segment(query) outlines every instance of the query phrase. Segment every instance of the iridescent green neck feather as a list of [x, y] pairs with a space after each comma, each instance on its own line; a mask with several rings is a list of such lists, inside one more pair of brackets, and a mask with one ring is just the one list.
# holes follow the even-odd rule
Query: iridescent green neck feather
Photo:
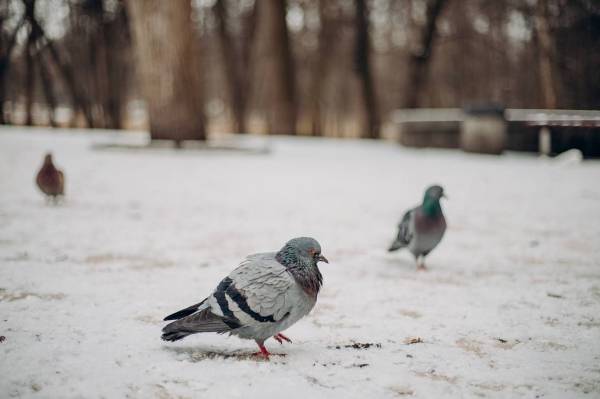
[[435, 217], [441, 215], [442, 211], [439, 199], [434, 197], [431, 197], [426, 194], [423, 201], [422, 208], [424, 214], [430, 217]]

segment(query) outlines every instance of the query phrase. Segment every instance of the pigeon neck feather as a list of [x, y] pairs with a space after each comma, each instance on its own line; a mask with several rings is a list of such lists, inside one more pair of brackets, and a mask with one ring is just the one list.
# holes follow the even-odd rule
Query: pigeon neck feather
[[309, 296], [316, 297], [322, 285], [322, 276], [316, 263], [313, 259], [299, 255], [297, 249], [285, 245], [276, 255], [276, 260], [281, 264], [287, 268], [296, 281]]
[[442, 212], [441, 206], [439, 200], [440, 199], [433, 198], [426, 196], [425, 197], [422, 206], [423, 212], [426, 216], [431, 217], [435, 217], [439, 216]]

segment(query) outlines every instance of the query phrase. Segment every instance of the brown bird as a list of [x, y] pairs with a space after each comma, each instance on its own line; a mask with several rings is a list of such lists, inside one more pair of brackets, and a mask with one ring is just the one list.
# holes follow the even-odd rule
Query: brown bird
[[64, 196], [64, 177], [63, 172], [55, 167], [52, 160], [52, 153], [45, 154], [44, 162], [36, 177], [36, 182], [41, 191], [56, 202], [58, 196]]

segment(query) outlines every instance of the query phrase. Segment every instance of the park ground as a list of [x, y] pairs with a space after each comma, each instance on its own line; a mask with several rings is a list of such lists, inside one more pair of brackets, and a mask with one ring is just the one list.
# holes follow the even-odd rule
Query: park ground
[[[277, 137], [230, 138], [211, 149], [138, 148], [146, 141], [144, 134], [4, 128], [0, 129], [0, 336], [0, 397], [5, 398], [354, 398], [436, 398], [443, 397], [538, 398], [591, 398], [600, 396], [600, 161], [541, 159], [531, 154], [475, 155], [454, 150], [408, 149], [391, 142]], [[278, 250], [287, 239], [308, 234], [318, 239], [330, 263], [321, 265], [325, 283], [314, 312], [285, 332], [294, 343], [281, 345], [271, 339], [265, 344], [275, 354], [269, 363], [251, 355], [256, 349], [254, 342], [215, 334], [195, 335], [174, 344], [159, 340], [164, 316], [203, 299], [248, 253]], [[428, 258], [428, 272], [417, 272], [410, 254], [386, 252], [404, 210], [418, 203], [427, 184], [443, 184], [450, 199], [443, 203], [449, 227], [442, 243]], [[45, 151], [51, 151], [66, 176], [66, 198], [57, 205], [47, 204], [33, 183]]]

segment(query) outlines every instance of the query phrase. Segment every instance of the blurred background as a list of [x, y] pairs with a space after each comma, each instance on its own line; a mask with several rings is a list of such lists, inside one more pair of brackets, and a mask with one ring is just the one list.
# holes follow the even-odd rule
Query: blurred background
[[[0, 0], [0, 360], [0, 398], [275, 398], [296, 399], [399, 398], [600, 398], [600, 160], [581, 160], [600, 156], [600, 0]], [[321, 266], [325, 282], [314, 311], [290, 329], [293, 345], [268, 342], [272, 363], [254, 362], [255, 343], [208, 333], [174, 345], [160, 342], [163, 316], [204, 298], [247, 254], [279, 250], [290, 237], [316, 237], [331, 264]], [[440, 245], [427, 258], [428, 272], [418, 272], [410, 251], [388, 253], [405, 211], [421, 204], [426, 187], [439, 183], [450, 198], [441, 205], [448, 228]], [[438, 238], [442, 223], [436, 206], [436, 219], [424, 219], [426, 243]]]
[[0, 0], [0, 124], [117, 129], [149, 129], [152, 139], [199, 140], [224, 132], [397, 139], [408, 146], [462, 147], [479, 152], [497, 153], [507, 149], [557, 153], [573, 147], [590, 156], [600, 155], [599, 115], [600, 101], [600, 2], [591, 0], [353, 0]]

